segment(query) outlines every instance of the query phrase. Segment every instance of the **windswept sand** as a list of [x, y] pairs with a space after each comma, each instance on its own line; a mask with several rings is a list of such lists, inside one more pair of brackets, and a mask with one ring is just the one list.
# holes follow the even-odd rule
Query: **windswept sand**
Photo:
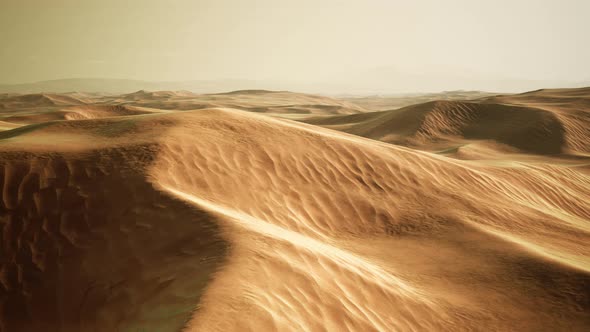
[[[540, 98], [509, 96], [473, 101], [439, 101], [376, 114], [354, 107], [360, 114], [343, 116], [324, 108], [319, 119], [311, 110], [307, 121], [342, 130], [346, 133], [223, 105], [179, 113], [139, 104], [66, 105], [69, 111], [87, 116], [35, 123], [0, 132], [2, 200], [2, 249], [0, 275], [0, 330], [5, 331], [181, 331], [587, 331], [590, 325], [590, 162], [587, 158], [590, 136], [584, 136], [587, 107], [571, 106], [588, 96], [583, 94], [558, 106]], [[251, 108], [266, 107], [269, 91], [252, 91], [226, 94]], [[266, 113], [313, 97], [279, 93], [288, 99]], [[472, 149], [439, 154], [430, 152], [459, 142]], [[190, 98], [189, 93], [158, 93], [154, 98]], [[407, 145], [389, 144], [388, 134]], [[571, 90], [552, 92], [564, 98]]]
[[[518, 95], [496, 96], [467, 101], [436, 100], [392, 110], [349, 115], [314, 117], [303, 120], [306, 122], [386, 142], [428, 151], [441, 153], [462, 159], [480, 159], [480, 154], [471, 154], [472, 150], [486, 149], [490, 152], [495, 150], [502, 155], [504, 151], [512, 154], [520, 152], [527, 154], [581, 156], [586, 157], [590, 156], [590, 145], [588, 139], [590, 132], [590, 88], [581, 89], [541, 90]], [[488, 154], [485, 158], [493, 158], [493, 154]]]

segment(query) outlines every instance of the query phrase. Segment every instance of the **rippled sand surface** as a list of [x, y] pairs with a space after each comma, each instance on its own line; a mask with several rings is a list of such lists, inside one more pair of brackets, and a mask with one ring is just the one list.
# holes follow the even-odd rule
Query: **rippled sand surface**
[[97, 102], [77, 96], [4, 96], [0, 150], [2, 195], [0, 293], [0, 329], [8, 331], [56, 330], [63, 331], [510, 331], [586, 331], [590, 326], [590, 169], [590, 94], [587, 89], [539, 91], [521, 95], [485, 97], [476, 100], [427, 102], [395, 110], [374, 112], [348, 101], [298, 94], [249, 91], [210, 96], [165, 92], [124, 95]]

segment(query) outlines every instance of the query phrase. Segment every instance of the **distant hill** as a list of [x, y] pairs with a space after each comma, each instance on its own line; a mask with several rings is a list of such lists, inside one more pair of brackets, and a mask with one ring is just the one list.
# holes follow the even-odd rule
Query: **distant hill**
[[261, 82], [242, 80], [199, 81], [163, 82], [154, 82], [137, 80], [119, 79], [81, 78], [75, 78], [71, 79], [66, 79], [52, 80], [20, 84], [0, 84], [0, 93], [55, 93], [86, 92], [110, 94], [120, 94], [131, 93], [141, 90], [157, 91], [164, 90], [185, 90], [200, 93], [204, 93], [223, 92], [232, 90], [272, 88], [269, 83], [265, 86]]
[[222, 80], [150, 81], [123, 79], [93, 78], [78, 78], [51, 80], [19, 84], [0, 84], [0, 93], [68, 93], [75, 92], [113, 94], [127, 94], [141, 90], [156, 91], [175, 91], [184, 90], [196, 93], [218, 93], [237, 90], [283, 90], [303, 92], [316, 94], [359, 96], [376, 95], [387, 96], [391, 94], [424, 93], [466, 89], [483, 91], [508, 92], [521, 92], [546, 87], [580, 87], [590, 85], [589, 83], [532, 81], [479, 79], [475, 80], [455, 75], [433, 75], [406, 74], [388, 70], [381, 70], [364, 75], [353, 75], [333, 78], [323, 82], [309, 81], [304, 82], [269, 80], [262, 81], [254, 80], [226, 79]]
[[312, 115], [336, 115], [361, 113], [367, 111], [353, 103], [329, 97], [284, 91], [250, 90], [238, 90], [224, 93], [212, 94], [197, 94], [187, 91], [155, 91], [139, 90], [131, 93], [103, 95], [86, 93], [62, 93], [0, 94], [0, 131], [20, 125], [34, 124], [48, 121], [61, 120], [76, 120], [135, 115], [153, 113], [162, 113], [191, 110], [221, 108], [271, 114], [284, 117], [297, 118]]

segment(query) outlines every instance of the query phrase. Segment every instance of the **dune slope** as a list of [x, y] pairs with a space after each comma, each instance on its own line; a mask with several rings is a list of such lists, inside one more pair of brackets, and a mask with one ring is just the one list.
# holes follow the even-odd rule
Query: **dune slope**
[[[305, 119], [306, 122], [382, 141], [430, 151], [443, 151], [451, 149], [457, 156], [469, 159], [469, 151], [483, 147], [500, 152], [522, 153], [548, 155], [562, 154], [585, 155], [589, 153], [590, 146], [587, 142], [590, 132], [587, 125], [590, 120], [590, 92], [586, 89], [565, 89], [546, 92], [533, 92], [519, 95], [497, 96], [471, 101], [450, 101], [440, 100], [409, 106], [395, 110], [384, 111], [350, 115], [328, 116]], [[457, 149], [465, 153], [457, 154]]]
[[589, 238], [590, 182], [588, 176], [566, 167], [483, 167], [311, 127], [238, 112], [211, 111], [184, 115], [182, 123], [163, 139], [165, 143], [152, 174], [156, 182], [166, 191], [218, 216], [234, 249], [228, 263], [211, 285], [202, 307], [186, 329], [195, 331], [262, 330], [455, 330], [470, 329], [503, 330], [584, 329], [590, 323], [588, 315], [590, 275], [589, 253], [585, 243]]
[[[101, 122], [72, 121], [72, 125], [65, 123], [37, 127], [8, 139], [1, 140], [0, 183], [2, 190], [0, 205], [0, 246], [0, 331], [103, 331], [178, 330], [183, 326], [198, 302], [209, 277], [222, 260], [226, 247], [211, 217], [154, 189], [145, 176], [145, 168], [152, 162], [158, 147], [150, 141], [137, 139], [132, 145], [114, 142], [94, 145], [73, 133], [71, 138], [83, 147], [72, 149], [53, 138], [84, 124], [100, 130]], [[24, 146], [11, 146], [15, 142], [26, 141]], [[98, 135], [92, 138], [95, 142], [105, 138]], [[116, 123], [101, 123], [110, 127]]]

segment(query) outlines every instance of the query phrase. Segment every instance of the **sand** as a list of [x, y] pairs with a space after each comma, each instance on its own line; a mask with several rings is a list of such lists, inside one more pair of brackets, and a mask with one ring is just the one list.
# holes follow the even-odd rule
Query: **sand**
[[0, 330], [5, 331], [413, 331], [586, 331], [590, 325], [590, 160], [588, 154], [587, 90], [554, 90], [465, 101], [440, 100], [380, 113], [334, 98], [254, 90], [215, 95], [195, 95], [185, 92], [140, 92], [130, 95], [101, 97], [78, 104], [5, 108], [2, 121], [19, 127], [0, 132], [2, 200], [2, 249], [0, 275]]
[[467, 150], [476, 149], [482, 144], [489, 150], [495, 147], [498, 153], [508, 151], [513, 154], [519, 152], [536, 155], [587, 156], [590, 151], [590, 145], [587, 141], [590, 136], [590, 129], [587, 124], [590, 120], [590, 87], [581, 89], [543, 90], [517, 95], [485, 97], [468, 101], [442, 100], [430, 101], [392, 110], [372, 112], [350, 115], [309, 117], [306, 122], [386, 142], [432, 152], [442, 153], [462, 159], [480, 159], [476, 156], [472, 157]]

